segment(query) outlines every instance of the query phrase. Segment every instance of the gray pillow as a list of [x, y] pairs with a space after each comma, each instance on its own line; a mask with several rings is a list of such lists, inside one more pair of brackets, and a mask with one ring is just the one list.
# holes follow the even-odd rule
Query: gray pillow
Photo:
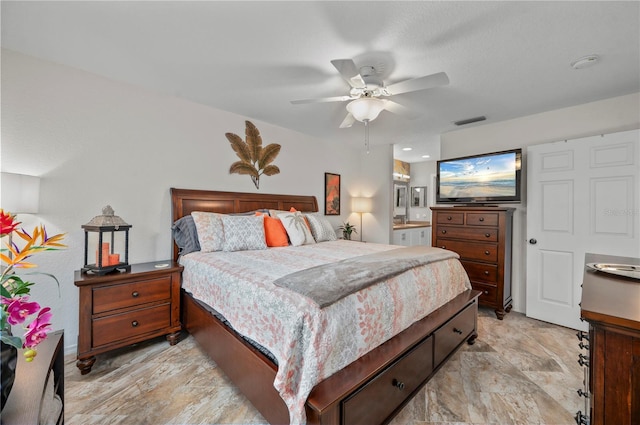
[[179, 255], [185, 255], [189, 253], [199, 251], [201, 250], [198, 239], [195, 223], [191, 215], [187, 215], [175, 221], [172, 226], [172, 235], [179, 249]]

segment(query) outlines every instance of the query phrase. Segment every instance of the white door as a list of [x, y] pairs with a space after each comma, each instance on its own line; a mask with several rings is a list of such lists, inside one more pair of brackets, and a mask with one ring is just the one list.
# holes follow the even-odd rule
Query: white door
[[584, 257], [587, 252], [640, 258], [640, 130], [624, 132], [533, 146], [527, 148], [527, 253], [526, 314], [530, 317], [576, 329], [586, 330], [586, 324], [580, 321], [581, 286], [584, 268]]

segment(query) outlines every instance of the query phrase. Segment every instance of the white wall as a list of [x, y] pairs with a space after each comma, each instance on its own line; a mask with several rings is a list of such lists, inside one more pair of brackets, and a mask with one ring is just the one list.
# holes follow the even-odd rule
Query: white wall
[[431, 221], [431, 211], [429, 206], [431, 206], [435, 188], [433, 184], [432, 176], [436, 174], [436, 161], [426, 161], [422, 162], [411, 163], [410, 178], [410, 188], [418, 186], [427, 186], [427, 194], [425, 200], [425, 207], [412, 207], [410, 202], [409, 205], [409, 220], [426, 221]]
[[[531, 145], [640, 128], [640, 93], [633, 94], [542, 113], [502, 122], [483, 125], [446, 133], [441, 136], [441, 158], [446, 159], [455, 157], [523, 147], [523, 164], [526, 164], [526, 147]], [[517, 205], [514, 217], [513, 272], [513, 309], [524, 313], [526, 304], [526, 266], [525, 262], [527, 242], [526, 227], [526, 169], [523, 169], [523, 202]]]
[[[83, 266], [84, 234], [80, 226], [99, 214], [105, 205], [110, 204], [118, 215], [133, 226], [130, 232], [130, 263], [169, 259], [171, 255], [170, 216], [170, 187], [251, 192], [256, 191], [249, 177], [228, 173], [229, 165], [237, 159], [224, 134], [232, 131], [244, 138], [245, 117], [218, 110], [177, 98], [157, 94], [80, 71], [2, 49], [1, 77], [2, 89], [2, 171], [41, 176], [40, 213], [36, 216], [20, 215], [27, 228], [42, 222], [50, 233], [66, 232], [67, 250], [42, 254], [33, 258], [41, 271], [54, 274], [60, 281], [60, 296], [52, 282], [37, 277], [33, 291], [34, 299], [52, 308], [54, 329], [65, 329], [65, 352], [75, 351], [78, 325], [78, 291], [74, 284], [74, 271]], [[280, 167], [281, 174], [261, 179], [259, 192], [315, 195], [323, 211], [324, 172], [340, 173], [342, 177], [342, 217], [328, 217], [335, 227], [350, 218], [350, 195], [376, 195], [376, 211], [384, 213], [382, 205], [390, 205], [379, 169], [388, 167], [386, 188], [390, 186], [392, 155], [387, 147], [375, 148], [369, 156], [358, 150], [334, 146], [290, 130], [252, 120], [260, 130], [264, 143], [279, 143], [283, 147], [274, 164]], [[371, 235], [389, 217], [382, 214], [372, 225]]]

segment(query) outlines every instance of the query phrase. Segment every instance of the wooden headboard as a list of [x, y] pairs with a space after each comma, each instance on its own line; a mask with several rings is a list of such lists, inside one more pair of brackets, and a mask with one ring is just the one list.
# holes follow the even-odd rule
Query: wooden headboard
[[[253, 193], [196, 190], [171, 188], [172, 212], [172, 223], [182, 217], [190, 214], [194, 211], [214, 212], [226, 214], [246, 212], [261, 209], [269, 209], [288, 210], [292, 207], [299, 211], [306, 212], [318, 212], [318, 206], [316, 196], [288, 195]], [[178, 248], [173, 242], [173, 257], [176, 261], [178, 257]]]

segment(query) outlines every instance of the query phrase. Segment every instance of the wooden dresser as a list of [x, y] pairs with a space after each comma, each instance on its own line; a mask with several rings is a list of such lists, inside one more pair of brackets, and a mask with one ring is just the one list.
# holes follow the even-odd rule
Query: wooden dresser
[[479, 299], [480, 305], [494, 308], [497, 318], [502, 320], [506, 312], [510, 311], [512, 306], [511, 279], [512, 233], [514, 208], [492, 207], [431, 207], [433, 212], [432, 221], [432, 246], [454, 251], [460, 255], [461, 262], [469, 276], [473, 288], [482, 292]]
[[[586, 397], [584, 414], [581, 410], [576, 417], [577, 423], [595, 425], [611, 424], [620, 425], [640, 425], [640, 280], [618, 276], [591, 269], [585, 266], [581, 304], [581, 317], [589, 323], [588, 337], [579, 333], [579, 339], [588, 339], [588, 343], [581, 341], [580, 347], [588, 351], [588, 355], [580, 354], [579, 363], [586, 367], [588, 388], [578, 392]], [[640, 258], [630, 258], [587, 253], [585, 257], [585, 263], [614, 264], [628, 264], [640, 266]]]

